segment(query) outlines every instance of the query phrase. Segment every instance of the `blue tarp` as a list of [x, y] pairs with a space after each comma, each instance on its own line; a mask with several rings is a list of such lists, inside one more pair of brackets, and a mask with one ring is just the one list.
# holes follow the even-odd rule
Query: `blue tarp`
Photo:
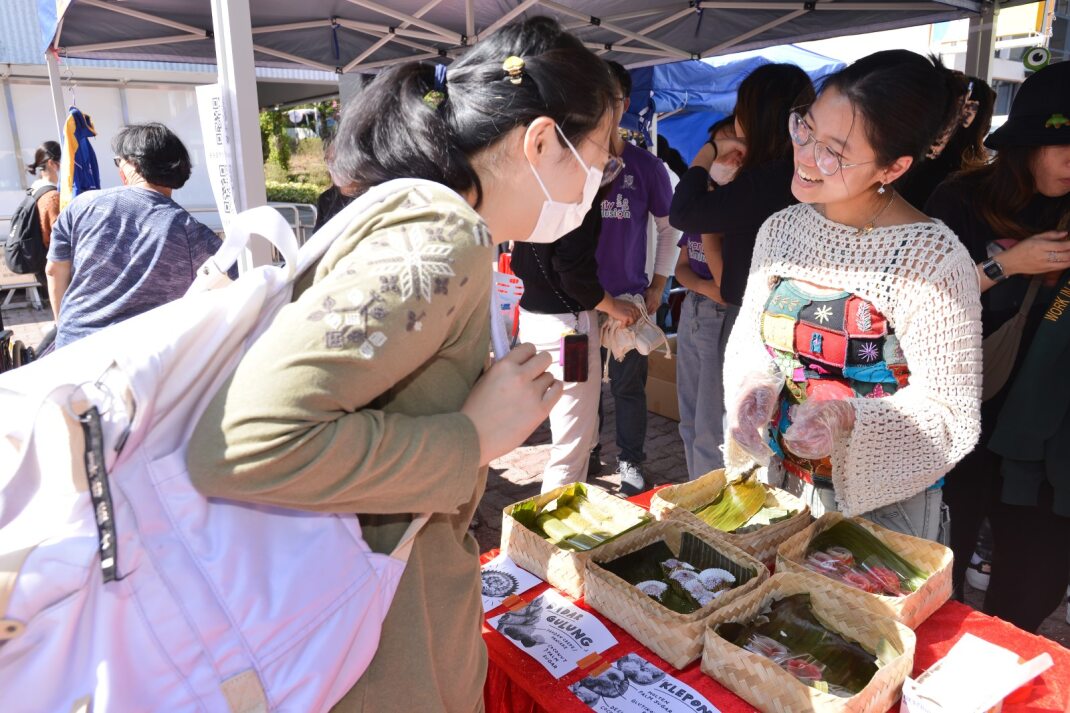
[[738, 87], [745, 77], [758, 67], [770, 63], [789, 63], [799, 65], [815, 82], [843, 67], [843, 62], [790, 45], [785, 45], [756, 51], [697, 61], [685, 61], [632, 70], [633, 88], [629, 112], [623, 125], [635, 129], [641, 128], [649, 134], [650, 121], [654, 112], [660, 115], [677, 112], [658, 122], [658, 131], [689, 163], [706, 139], [706, 128], [733, 111]]

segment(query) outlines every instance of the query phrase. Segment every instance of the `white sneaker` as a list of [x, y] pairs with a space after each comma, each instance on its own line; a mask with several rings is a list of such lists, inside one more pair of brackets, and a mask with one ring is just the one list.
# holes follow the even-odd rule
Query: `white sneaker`
[[976, 552], [971, 556], [971, 560], [965, 575], [967, 583], [973, 588], [980, 591], [986, 591], [990, 581], [991, 565], [989, 561], [982, 559]]

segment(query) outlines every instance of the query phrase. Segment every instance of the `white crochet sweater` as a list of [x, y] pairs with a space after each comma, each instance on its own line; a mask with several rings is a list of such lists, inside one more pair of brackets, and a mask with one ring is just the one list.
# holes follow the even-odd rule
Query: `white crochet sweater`
[[[888, 318], [895, 331], [910, 370], [910, 384], [887, 398], [849, 400], [855, 411], [855, 425], [849, 436], [837, 443], [832, 454], [833, 482], [838, 506], [846, 515], [856, 515], [911, 497], [934, 484], [974, 447], [979, 437], [982, 372], [980, 288], [975, 265], [955, 234], [940, 221], [879, 228], [861, 236], [856, 229], [829, 221], [808, 204], [798, 204], [771, 216], [759, 230], [742, 307], [727, 346], [723, 381], [727, 407], [732, 410], [748, 376], [773, 364], [760, 335], [760, 315], [778, 278], [803, 280], [819, 286], [845, 290], [869, 301]], [[727, 465], [733, 469], [750, 466], [749, 458], [729, 439], [726, 449]]]

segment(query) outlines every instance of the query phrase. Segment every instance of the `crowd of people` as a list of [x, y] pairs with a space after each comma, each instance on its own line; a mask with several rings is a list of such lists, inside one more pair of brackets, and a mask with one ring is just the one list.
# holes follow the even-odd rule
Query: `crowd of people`
[[[1070, 382], [1059, 362], [1070, 344], [1064, 308], [1070, 295], [1070, 129], [1056, 119], [1070, 114], [1070, 62], [1052, 65], [1026, 79], [1004, 125], [989, 135], [995, 94], [985, 84], [904, 49], [873, 53], [817, 85], [795, 65], [759, 66], [740, 86], [733, 116], [710, 127], [708, 140], [679, 177], [617, 131], [632, 90], [626, 69], [598, 57], [550, 18], [510, 23], [443, 70], [413, 62], [383, 71], [344, 112], [328, 156], [335, 206], [377, 184], [410, 177], [430, 181], [362, 216], [297, 283], [292, 301], [258, 339], [203, 414], [187, 451], [193, 483], [204, 495], [304, 510], [358, 513], [364, 538], [374, 551], [390, 553], [415, 512], [434, 514], [417, 537], [373, 662], [339, 709], [378, 710], [394, 699], [407, 710], [478, 711], [487, 658], [480, 634], [478, 551], [468, 529], [486, 485], [488, 463], [514, 449], [549, 417], [553, 443], [541, 483], [544, 492], [600, 472], [601, 364], [614, 402], [621, 494], [632, 495], [654, 485], [645, 475], [647, 356], [635, 349], [618, 361], [601, 344], [604, 324], [626, 327], [657, 311], [671, 277], [686, 289], [677, 338], [680, 433], [691, 479], [723, 466], [736, 474], [760, 467], [763, 479], [803, 498], [817, 516], [830, 510], [866, 517], [890, 529], [951, 544], [959, 594], [984, 519], [992, 524], [994, 551], [985, 610], [1033, 632], [1066, 596], [1070, 568]], [[182, 295], [220, 240], [170, 199], [190, 176], [190, 155], [165, 126], [124, 128], [113, 145], [124, 187], [81, 195], [58, 218], [48, 202], [48, 288], [58, 323], [57, 347]], [[487, 369], [493, 251], [511, 242], [512, 268], [523, 281], [518, 345]], [[43, 145], [30, 169], [53, 184], [59, 146]], [[400, 671], [418, 684], [396, 697]], [[567, 360], [580, 359], [586, 379], [568, 374]]]

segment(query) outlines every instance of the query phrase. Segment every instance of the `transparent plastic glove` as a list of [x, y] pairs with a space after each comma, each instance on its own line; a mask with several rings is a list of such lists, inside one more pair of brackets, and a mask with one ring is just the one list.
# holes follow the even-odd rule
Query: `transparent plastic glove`
[[848, 401], [842, 400], [818, 401], [810, 400], [793, 408], [791, 414], [792, 423], [783, 435], [784, 445], [799, 457], [811, 460], [821, 459], [831, 455], [835, 443], [848, 435], [853, 428], [855, 421], [855, 410]]
[[764, 466], [768, 465], [773, 453], [767, 442], [768, 428], [777, 408], [778, 398], [783, 386], [783, 377], [778, 370], [769, 372], [753, 372], [744, 378], [742, 387], [735, 403], [729, 413], [729, 434], [732, 440], [758, 463]]

